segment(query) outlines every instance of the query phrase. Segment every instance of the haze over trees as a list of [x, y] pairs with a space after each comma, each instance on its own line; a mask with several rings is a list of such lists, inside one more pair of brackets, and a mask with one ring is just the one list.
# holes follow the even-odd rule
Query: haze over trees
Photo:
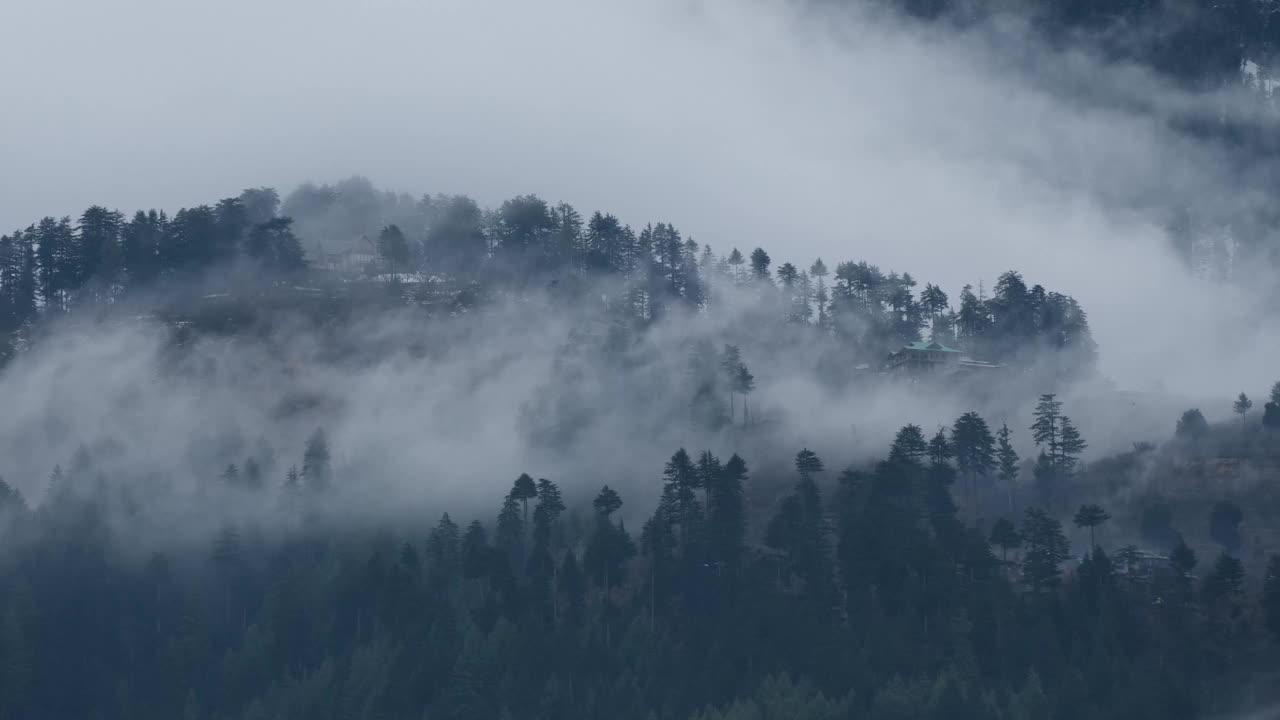
[[[948, 286], [914, 267], [888, 267], [849, 212], [847, 252], [805, 257], [794, 238], [690, 237], [682, 217], [632, 218], [527, 192], [485, 205], [466, 195], [392, 193], [356, 177], [285, 193], [261, 186], [193, 208], [117, 209], [100, 205], [0, 233], [0, 421], [0, 589], [0, 718], [143, 720], [385, 719], [892, 720], [1253, 717], [1280, 702], [1280, 384], [1181, 400], [1148, 437], [1108, 413], [1130, 401], [1096, 378], [1097, 356], [1133, 349], [1097, 346], [1076, 287], [1047, 288], [999, 255], [986, 275]], [[1264, 67], [1278, 40], [1269, 3], [1047, 2], [1015, 6], [955, 0], [891, 0], [931, 42], [980, 33], [991, 12], [1023, 18], [1016, 31], [1070, 53], [1079, 46], [1222, 102], [1209, 112], [1151, 103], [1155, 126], [1263, 158], [1277, 149], [1264, 121], [1276, 87]], [[1254, 218], [1219, 217], [1208, 199], [1162, 221], [1188, 257], [1207, 223], [1229, 224], [1235, 264], [1274, 255], [1274, 233]], [[1256, 115], [1222, 88], [1244, 76], [1258, 92]], [[554, 77], [537, 91], [562, 99], [590, 91]], [[895, 371], [890, 353], [925, 352], [919, 367]], [[1241, 170], [1240, 194], [1264, 198], [1269, 190]], [[635, 98], [687, 113], [661, 92]], [[590, 95], [593, 113], [631, 112]], [[655, 34], [645, 61], [670, 52]], [[494, 93], [512, 115], [529, 110]]]

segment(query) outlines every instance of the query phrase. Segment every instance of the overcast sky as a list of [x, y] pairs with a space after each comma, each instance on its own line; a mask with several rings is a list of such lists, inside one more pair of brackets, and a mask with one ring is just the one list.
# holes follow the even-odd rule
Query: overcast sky
[[[650, 0], [225, 0], [221, 2], [30, 0], [0, 7], [0, 98], [0, 228], [20, 227], [44, 215], [76, 214], [87, 205], [176, 207], [216, 200], [250, 186], [274, 185], [284, 192], [299, 182], [365, 174], [382, 186], [413, 192], [466, 192], [489, 204], [521, 192], [614, 212], [635, 225], [664, 219], [717, 248], [764, 246], [780, 261], [863, 259], [945, 285], [955, 298], [962, 283], [991, 282], [1005, 268], [1079, 298], [1091, 313], [1107, 372], [1128, 387], [1168, 384], [1219, 393], [1239, 383], [1262, 385], [1273, 371], [1260, 358], [1280, 352], [1280, 332], [1258, 319], [1248, 297], [1198, 282], [1166, 251], [1164, 235], [1138, 212], [1143, 199], [1220, 190], [1226, 174], [1215, 155], [1173, 136], [1148, 119], [1081, 103], [1044, 89], [1025, 68], [1046, 59], [1007, 35], [996, 48], [983, 38], [929, 35], [861, 17], [844, 26], [799, 12], [797, 2]], [[1157, 100], [1185, 102], [1136, 74], [1075, 59], [1073, 71]]]

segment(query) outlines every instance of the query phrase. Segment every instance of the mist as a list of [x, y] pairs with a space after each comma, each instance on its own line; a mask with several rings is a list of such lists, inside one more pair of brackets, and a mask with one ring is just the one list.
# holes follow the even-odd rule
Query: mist
[[[1049, 52], [1013, 19], [959, 32], [925, 30], [861, 8], [825, 13], [796, 2], [595, 3], [567, 0], [529, 5], [503, 2], [225, 3], [216, 8], [183, 8], [183, 23], [223, 42], [193, 43], [169, 24], [167, 4], [137, 0], [106, 10], [65, 2], [27, 4], [4, 11], [15, 40], [0, 51], [6, 66], [39, 56], [40, 73], [7, 74], [0, 89], [24, 110], [0, 119], [0, 150], [9, 171], [0, 182], [0, 223], [16, 228], [43, 214], [64, 215], [96, 202], [129, 209], [142, 203], [174, 209], [250, 187], [365, 174], [384, 187], [411, 192], [465, 192], [488, 204], [524, 191], [614, 213], [634, 224], [662, 218], [721, 251], [762, 245], [795, 262], [861, 258], [950, 287], [987, 282], [1008, 267], [1074, 295], [1091, 314], [1104, 374], [1124, 388], [1222, 398], [1271, 382], [1266, 359], [1280, 349], [1269, 276], [1253, 277], [1241, 266], [1231, 286], [1194, 273], [1174, 251], [1163, 222], [1173, 209], [1193, 206], [1219, 222], [1244, 224], [1268, 188], [1228, 151], [1169, 128], [1171, 116], [1206, 115], [1241, 99], [1227, 92], [1201, 96], [1178, 90], [1134, 67], [1105, 64], [1084, 52]], [[71, 53], [37, 53], [47, 27], [55, 27]]]

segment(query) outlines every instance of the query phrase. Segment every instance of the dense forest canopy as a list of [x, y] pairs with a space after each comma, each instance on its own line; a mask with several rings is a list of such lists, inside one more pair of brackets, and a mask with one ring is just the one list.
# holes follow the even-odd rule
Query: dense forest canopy
[[[1078, 407], [1045, 390], [1091, 382], [1096, 354], [1084, 309], [1072, 298], [1004, 271], [993, 285], [947, 290], [861, 260], [776, 261], [766, 248], [714, 250], [661, 221], [636, 230], [612, 215], [520, 195], [488, 210], [466, 196], [403, 197], [356, 179], [279, 194], [265, 187], [174, 214], [89, 208], [76, 219], [47, 218], [0, 238], [9, 382], [62, 359], [59, 343], [156, 347], [134, 372], [179, 394], [140, 407], [179, 418], [192, 387], [252, 386], [230, 404], [266, 406], [267, 423], [228, 419], [212, 404], [203, 423], [161, 431], [178, 453], [157, 453], [129, 431], [129, 406], [108, 402], [118, 427], [94, 431], [54, 414], [20, 434], [33, 457], [2, 485], [5, 582], [0, 687], [6, 712], [45, 717], [676, 717], [961, 717], [1198, 716], [1266, 701], [1280, 629], [1280, 564], [1273, 540], [1280, 499], [1272, 489], [1280, 452], [1280, 389], [1258, 414], [1244, 392], [1232, 405], [1240, 423], [1215, 426], [1190, 409], [1161, 442], [1085, 463], [1093, 429], [1070, 418]], [[510, 352], [523, 374], [546, 362], [536, 388], [512, 388], [477, 367], [463, 392], [438, 407], [465, 424], [467, 399], [525, 393], [512, 426], [522, 438], [514, 453], [570, 475], [568, 483], [521, 473], [503, 497], [447, 483], [452, 459], [411, 483], [437, 490], [409, 494], [359, 447], [343, 448], [319, 424], [349, 416], [343, 440], [357, 443], [405, 421], [380, 398], [361, 409], [329, 383], [365, 384], [388, 352], [420, 372], [442, 363], [486, 364]], [[831, 449], [848, 467], [831, 469], [816, 450], [783, 448], [806, 425], [795, 418], [798, 377], [831, 398], [884, 396], [1001, 410], [1000, 425], [970, 409], [933, 431], [908, 423], [886, 449], [848, 435]], [[980, 374], [918, 373], [894, 360], [909, 347], [964, 348]], [[635, 464], [655, 442], [635, 435], [702, 443], [667, 456], [661, 472]], [[606, 434], [630, 437], [612, 463], [590, 447]], [[512, 441], [491, 433], [454, 451], [490, 452]], [[544, 349], [520, 339], [528, 325], [554, 336]], [[510, 400], [472, 410], [479, 419], [517, 406]], [[1233, 484], [1204, 489], [1227, 461]], [[773, 384], [790, 389], [763, 402], [756, 391]], [[319, 353], [293, 356], [283, 348], [301, 343]], [[396, 441], [408, 457], [421, 440]]]
[[[70, 52], [11, 82], [27, 100], [0, 122], [0, 136], [27, 139], [1, 183], [0, 218], [22, 218], [0, 234], [0, 718], [719, 720], [1260, 718], [1280, 707], [1280, 388], [1267, 364], [1278, 350], [1280, 215], [1275, 214], [1277, 6], [1269, 0], [972, 2], [968, 0], [647, 3], [407, 4], [249, 6], [230, 1], [182, 17], [240, 50], [217, 59], [217, 83], [178, 61], [184, 91], [168, 90], [156, 57], [185, 60], [189, 32], [154, 33], [131, 12], [58, 21], [66, 45], [98, 55], [92, 70]], [[460, 187], [455, 193], [389, 191], [363, 177], [226, 191], [278, 179], [277, 169], [358, 166], [418, 165], [400, 187]], [[55, 163], [23, 166], [55, 135], [82, 172], [65, 174], [54, 204], [41, 194]], [[151, 174], [159, 148], [165, 186], [120, 202], [118, 191]], [[133, 145], [113, 123], [146, 117], [154, 134]], [[126, 83], [84, 84], [84, 72], [106, 77], [142, 56]], [[102, 204], [62, 206], [89, 177]], [[30, 47], [20, 17], [0, 60]], [[158, 101], [186, 97], [180, 120]], [[201, 167], [198, 184], [171, 167]]]

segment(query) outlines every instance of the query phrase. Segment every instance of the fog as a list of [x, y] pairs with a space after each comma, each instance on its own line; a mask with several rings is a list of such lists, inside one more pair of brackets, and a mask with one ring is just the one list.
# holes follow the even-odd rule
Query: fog
[[[1186, 397], [1212, 417], [1226, 414], [1234, 392], [1269, 388], [1280, 343], [1270, 285], [1240, 269], [1230, 284], [1199, 274], [1175, 253], [1162, 223], [1172, 210], [1192, 206], [1219, 224], [1249, 216], [1266, 190], [1237, 157], [1167, 128], [1168, 115], [1209, 116], [1238, 99], [1232, 92], [1195, 96], [1169, 87], [1135, 68], [1104, 65], [1085, 54], [1057, 55], [1035, 45], [1013, 20], [963, 31], [923, 30], [859, 9], [829, 16], [799, 3], [551, 0], [534, 4], [499, 0], [226, 2], [208, 6], [129, 0], [107, 6], [52, 0], [9, 5], [0, 14], [9, 39], [0, 49], [0, 66], [24, 70], [0, 76], [0, 96], [17, 100], [0, 118], [0, 227], [21, 227], [43, 215], [75, 214], [90, 204], [177, 209], [266, 184], [286, 191], [299, 182], [366, 174], [382, 187], [411, 192], [463, 192], [491, 205], [520, 192], [612, 212], [635, 226], [663, 219], [719, 251], [763, 245], [779, 263], [863, 259], [944, 286], [955, 301], [961, 284], [993, 281], [1006, 268], [1078, 299], [1090, 314], [1104, 375], [1120, 388], [1174, 394], [1118, 434], [1094, 425], [1095, 452], [1145, 439], [1175, 419], [1163, 413]], [[568, 328], [497, 321], [510, 346], [480, 345], [427, 371], [396, 354], [369, 373], [316, 369], [307, 382], [336, 389], [344, 412], [329, 418], [337, 451], [401, 463], [386, 473], [407, 483], [464, 483], [530, 471], [572, 475], [561, 456], [542, 471], [512, 436], [517, 410], [544, 381]], [[202, 348], [222, 375], [203, 390], [154, 388], [142, 369], [161, 345], [147, 330], [78, 332], [15, 365], [0, 382], [17, 407], [74, 408], [85, 435], [104, 418], [125, 418], [112, 432], [145, 434], [149, 422], [181, 435], [225, 423], [250, 436], [267, 432], [269, 409], [254, 403], [273, 382], [255, 361]], [[828, 446], [850, 457], [850, 425], [877, 416], [869, 441], [884, 442], [895, 423], [947, 423], [961, 407], [940, 403], [918, 418], [896, 397], [827, 398], [801, 379], [760, 372], [762, 405], [808, 419], [790, 426], [785, 439]], [[644, 462], [657, 461], [678, 438], [675, 431], [645, 437]], [[62, 401], [43, 399], [58, 372], [86, 383]], [[296, 455], [314, 420], [284, 429], [278, 450]], [[485, 356], [498, 358], [488, 382], [458, 384]], [[672, 369], [684, 361], [665, 338], [656, 338], [653, 352]], [[36, 477], [45, 458], [18, 452], [19, 476]], [[159, 445], [151, 462], [187, 462], [186, 449]], [[2, 432], [13, 448], [26, 447], [26, 420]], [[599, 447], [617, 428], [605, 419], [584, 442]], [[148, 400], [131, 412], [112, 404], [131, 392]], [[463, 473], [448, 448], [475, 460]], [[304, 341], [289, 361], [308, 363]], [[526, 361], [501, 361], [518, 345]], [[584, 462], [619, 456], [607, 448]]]

